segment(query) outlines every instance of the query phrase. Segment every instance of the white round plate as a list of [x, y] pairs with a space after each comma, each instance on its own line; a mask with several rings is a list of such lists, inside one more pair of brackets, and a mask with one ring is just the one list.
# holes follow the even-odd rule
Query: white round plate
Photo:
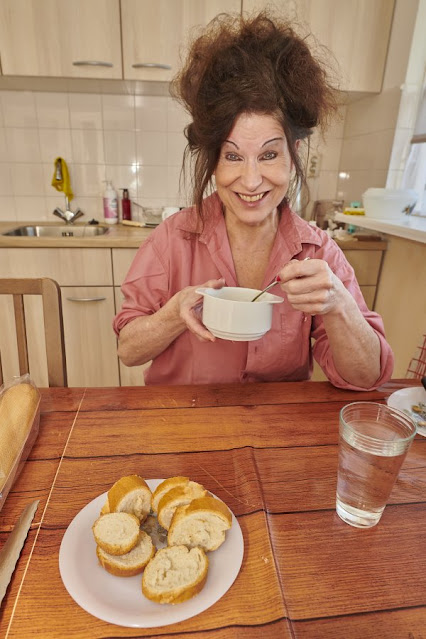
[[[396, 391], [389, 396], [387, 400], [388, 406], [404, 411], [409, 411], [415, 422], [416, 420], [416, 413], [411, 412], [412, 406], [421, 402], [426, 403], [426, 390], [422, 387], [410, 387]], [[426, 428], [424, 428], [417, 426], [417, 433], [423, 436], [426, 436]]]
[[[208, 553], [209, 567], [207, 580], [203, 590], [192, 599], [177, 605], [159, 604], [150, 601], [143, 596], [141, 588], [142, 575], [128, 578], [115, 577], [104, 570], [98, 563], [96, 552], [96, 544], [93, 537], [92, 526], [107, 498], [107, 493], [103, 493], [88, 504], [76, 515], [68, 527], [62, 540], [59, 555], [59, 567], [62, 580], [68, 592], [78, 605], [92, 615], [104, 621], [121, 626], [137, 628], [151, 628], [169, 625], [192, 617], [207, 609], [222, 597], [232, 585], [240, 570], [244, 553], [244, 544], [242, 532], [238, 522], [232, 513], [232, 528], [227, 531], [225, 541], [218, 550]], [[163, 479], [146, 480], [152, 492]]]

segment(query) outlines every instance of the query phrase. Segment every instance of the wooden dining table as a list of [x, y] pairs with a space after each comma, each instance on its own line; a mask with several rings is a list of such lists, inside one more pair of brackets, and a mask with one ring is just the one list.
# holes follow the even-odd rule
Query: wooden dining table
[[[426, 438], [416, 434], [379, 525], [365, 530], [346, 525], [336, 514], [335, 503], [339, 410], [347, 403], [363, 400], [383, 403], [396, 389], [419, 384], [417, 380], [392, 380], [376, 391], [362, 393], [335, 388], [327, 382], [97, 388], [42, 388], [40, 428], [35, 445], [0, 514], [0, 546], [4, 544], [23, 508], [34, 499], [41, 500], [1, 607], [0, 635], [9, 639], [81, 637], [93, 638], [150, 637], [197, 639], [254, 638], [311, 639], [426, 639]], [[212, 606], [189, 618], [168, 625], [167, 605], [158, 605], [165, 623], [156, 627], [132, 627], [106, 622], [82, 608], [69, 594], [62, 580], [59, 564], [60, 545], [71, 522], [91, 501], [107, 491], [118, 478], [132, 473], [150, 479], [184, 475], [200, 483], [229, 506], [240, 527], [245, 544], [241, 567], [233, 584]], [[117, 579], [117, 589], [123, 579], [105, 574], [105, 578]]]

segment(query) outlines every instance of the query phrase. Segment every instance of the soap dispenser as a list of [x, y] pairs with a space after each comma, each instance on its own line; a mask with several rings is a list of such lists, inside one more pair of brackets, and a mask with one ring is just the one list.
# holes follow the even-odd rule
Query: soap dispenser
[[122, 198], [122, 220], [130, 220], [132, 219], [131, 214], [131, 202], [129, 198], [128, 188], [122, 188], [123, 193]]
[[117, 193], [113, 187], [111, 180], [105, 180], [106, 184], [106, 188], [104, 192], [103, 197], [104, 219], [107, 224], [116, 224], [118, 221], [118, 200]]

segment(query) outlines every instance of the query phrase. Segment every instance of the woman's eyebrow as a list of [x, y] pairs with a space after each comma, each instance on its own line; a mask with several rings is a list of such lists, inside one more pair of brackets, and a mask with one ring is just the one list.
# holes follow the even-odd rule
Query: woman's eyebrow
[[[281, 141], [283, 140], [283, 137], [275, 137], [264, 142], [261, 147], [262, 148], [272, 142]], [[231, 140], [225, 138], [224, 143], [228, 143], [233, 145], [238, 150], [239, 148], [237, 144]]]

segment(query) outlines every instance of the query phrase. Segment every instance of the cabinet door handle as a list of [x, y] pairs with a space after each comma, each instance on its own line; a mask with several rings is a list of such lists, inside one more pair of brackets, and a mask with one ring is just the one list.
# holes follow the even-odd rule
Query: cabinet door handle
[[75, 66], [93, 66], [110, 67], [114, 67], [113, 63], [106, 62], [102, 61], [91, 61], [83, 60], [81, 61], [74, 61], [71, 63]]
[[95, 302], [102, 301], [106, 300], [106, 297], [98, 297], [84, 298], [70, 297], [65, 298], [69, 301], [76, 302]]
[[132, 64], [132, 67], [136, 69], [139, 68], [156, 68], [168, 70], [171, 70], [171, 65], [159, 63], [134, 63], [136, 64]]

